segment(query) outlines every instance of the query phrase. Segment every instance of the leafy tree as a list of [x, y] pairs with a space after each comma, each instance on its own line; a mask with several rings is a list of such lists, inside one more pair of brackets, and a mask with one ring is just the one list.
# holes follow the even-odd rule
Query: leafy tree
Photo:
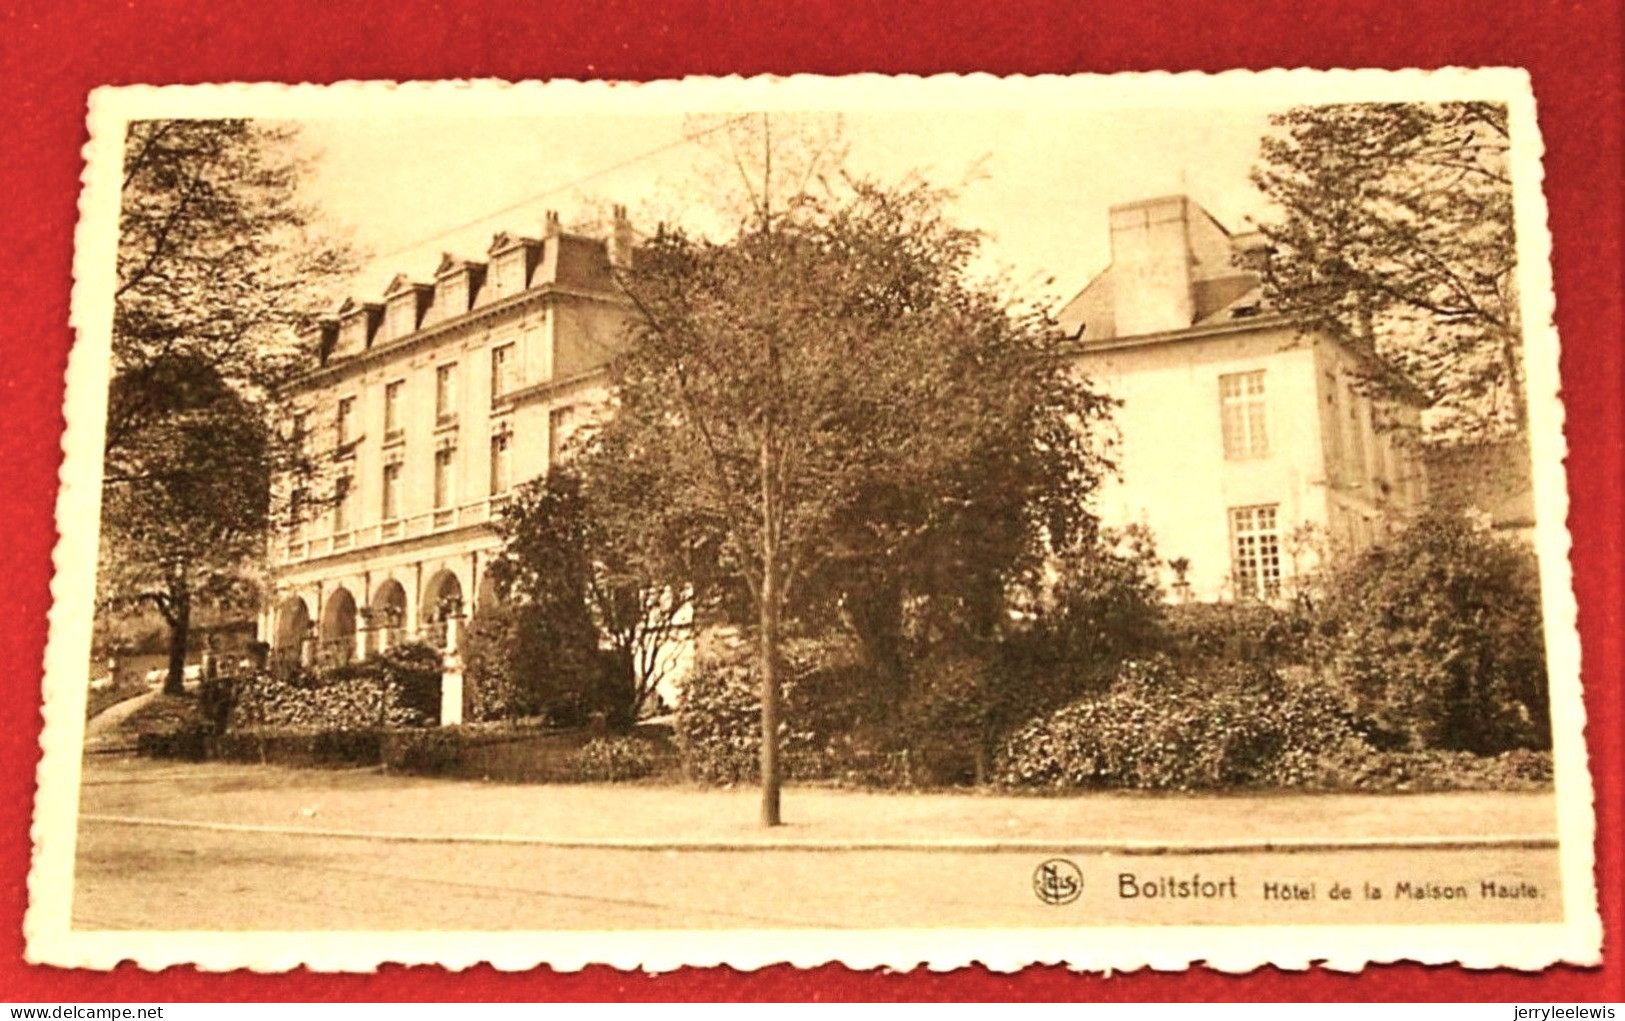
[[942, 194], [917, 184], [895, 189], [852, 181], [843, 192], [798, 196], [784, 208], [761, 202], [756, 221], [725, 242], [663, 232], [644, 247], [622, 284], [639, 312], [626, 350], [613, 366], [619, 406], [596, 442], [638, 458], [671, 514], [697, 537], [686, 549], [702, 596], [743, 590], [754, 613], [762, 687], [763, 822], [778, 823], [779, 642], [787, 616], [834, 615], [869, 600], [899, 607], [907, 594], [929, 587], [943, 616], [983, 622], [997, 615], [995, 594], [1023, 564], [1038, 562], [1045, 541], [1062, 542], [1091, 523], [1083, 500], [1104, 465], [1090, 429], [1108, 403], [1069, 373], [1059, 354], [1060, 338], [1040, 313], [1020, 312], [966, 274], [979, 239], [945, 220]]
[[223, 607], [248, 608], [259, 595], [242, 568], [263, 549], [268, 501], [270, 439], [263, 417], [218, 377], [208, 386], [208, 370], [195, 366], [187, 386], [186, 406], [143, 426], [140, 478], [105, 487], [99, 584], [104, 605], [127, 611], [147, 607], [157, 610], [168, 629], [167, 693], [180, 694], [193, 608], [200, 601]]
[[1336, 579], [1329, 608], [1334, 669], [1351, 687], [1363, 714], [1383, 733], [1412, 746], [1496, 753], [1515, 747], [1549, 747], [1549, 702], [1542, 631], [1538, 569], [1532, 550], [1514, 541], [1500, 538], [1460, 518], [1431, 517], [1414, 524], [1393, 541], [1367, 550]]
[[[294, 333], [321, 302], [323, 285], [348, 263], [348, 252], [314, 236], [311, 211], [298, 200], [297, 187], [306, 162], [295, 154], [293, 130], [244, 120], [176, 120], [133, 122], [126, 135], [112, 341], [113, 372], [104, 449], [104, 600], [116, 604], [140, 599], [159, 607], [171, 631], [168, 690], [180, 691], [186, 637], [193, 603], [248, 584], [247, 566], [263, 548], [273, 473], [316, 476], [322, 467], [294, 437], [273, 428], [270, 394], [302, 364]], [[317, 485], [302, 485], [298, 514], [314, 514], [330, 499]]]
[[1491, 102], [1356, 104], [1296, 107], [1271, 119], [1275, 132], [1265, 138], [1253, 181], [1282, 212], [1280, 221], [1261, 225], [1271, 249], [1264, 280], [1267, 295], [1275, 306], [1372, 354], [1367, 383], [1378, 391], [1417, 386], [1435, 410], [1428, 423], [1432, 437], [1452, 441], [1521, 430], [1527, 423], [1521, 360], [1507, 109]]
[[[492, 570], [504, 598], [517, 604], [516, 627], [549, 632], [557, 641], [540, 643], [576, 660], [587, 675], [601, 673], [600, 641], [611, 651], [615, 676], [609, 686], [618, 697], [610, 715], [623, 724], [635, 721], [661, 681], [686, 608], [682, 578], [664, 573], [676, 562], [668, 551], [682, 547], [682, 537], [671, 530], [648, 527], [660, 519], [659, 508], [649, 503], [649, 491], [639, 486], [636, 470], [612, 464], [587, 472], [574, 465], [556, 466], [545, 476], [518, 489], [499, 523], [506, 543]], [[534, 636], [515, 636], [534, 643]]]

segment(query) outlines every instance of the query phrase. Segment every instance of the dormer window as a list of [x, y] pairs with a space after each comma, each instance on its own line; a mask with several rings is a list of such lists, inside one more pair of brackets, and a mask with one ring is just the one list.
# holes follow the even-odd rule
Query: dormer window
[[450, 318], [466, 312], [469, 306], [468, 299], [468, 283], [466, 273], [460, 272], [440, 281], [437, 290], [437, 303], [443, 307], [445, 317]]
[[416, 306], [415, 296], [409, 294], [393, 298], [388, 306], [387, 321], [389, 339], [400, 339], [416, 331]]
[[403, 274], [398, 274], [390, 283], [385, 292], [384, 337], [390, 340], [397, 340], [410, 335], [418, 330], [432, 289], [426, 285], [414, 283]]
[[489, 251], [490, 263], [488, 286], [490, 293], [485, 300], [497, 299], [520, 293], [526, 289], [536, 242], [510, 234], [503, 233], [496, 236]]

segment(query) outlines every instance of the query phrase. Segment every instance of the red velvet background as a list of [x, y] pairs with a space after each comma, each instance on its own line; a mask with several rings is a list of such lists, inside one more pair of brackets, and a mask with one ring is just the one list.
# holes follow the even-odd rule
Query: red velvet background
[[[0, 12], [0, 77], [5, 103], [0, 213], [7, 241], [0, 382], [0, 873], [0, 1000], [794, 999], [907, 998], [1594, 1000], [1625, 1000], [1621, 958], [1621, 419], [1621, 31], [1618, 0], [1503, 0], [1493, 6], [1430, 0], [1347, 2], [1176, 0], [1110, 5], [1075, 0], [866, 4], [689, 2], [657, 5], [628, 2], [461, 4], [423, 0], [376, 3], [190, 0], [25, 2]], [[944, 975], [857, 973], [841, 968], [689, 971], [654, 978], [599, 968], [573, 974], [387, 968], [373, 976], [202, 974], [186, 968], [151, 975], [127, 966], [107, 975], [25, 966], [21, 936], [52, 550], [74, 227], [87, 90], [102, 84], [279, 80], [591, 77], [646, 79], [698, 74], [883, 71], [1024, 73], [1290, 66], [1391, 68], [1512, 64], [1531, 71], [1548, 152], [1546, 164], [1567, 406], [1574, 566], [1584, 647], [1590, 751], [1598, 789], [1598, 876], [1608, 940], [1601, 969], [1557, 969], [1538, 975], [1402, 965], [1370, 968], [1362, 976], [1265, 970], [1240, 978], [1211, 972], [1078, 976], [1050, 967], [1006, 977], [975, 968]]]

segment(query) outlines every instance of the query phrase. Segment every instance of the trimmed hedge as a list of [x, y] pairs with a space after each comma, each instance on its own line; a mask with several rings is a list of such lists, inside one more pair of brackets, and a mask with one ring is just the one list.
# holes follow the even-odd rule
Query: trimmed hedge
[[205, 742], [207, 758], [218, 760], [295, 766], [346, 767], [377, 765], [381, 760], [381, 732], [373, 729], [317, 730], [258, 729], [234, 731], [208, 737]]

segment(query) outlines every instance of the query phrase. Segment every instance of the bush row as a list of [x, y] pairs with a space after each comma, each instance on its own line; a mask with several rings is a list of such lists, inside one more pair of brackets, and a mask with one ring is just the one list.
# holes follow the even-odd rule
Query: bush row
[[1014, 731], [1000, 750], [996, 777], [1008, 786], [1191, 789], [1254, 786], [1289, 787], [1326, 785], [1325, 768], [1350, 746], [1363, 744], [1345, 704], [1323, 686], [1290, 686], [1265, 673], [1211, 690], [1178, 675], [1168, 661], [1128, 662], [1117, 684], [1105, 694], [1083, 698]]
[[225, 729], [264, 727], [328, 730], [429, 725], [438, 720], [441, 679], [441, 654], [430, 646], [415, 643], [397, 647], [363, 661], [309, 673], [297, 672], [281, 677], [259, 672], [235, 679], [227, 693], [205, 692], [205, 716], [218, 721], [223, 709]]
[[[381, 765], [391, 771], [427, 775], [456, 775], [549, 782], [620, 782], [648, 777], [667, 767], [671, 753], [658, 734], [593, 738], [578, 744], [578, 735], [525, 728], [487, 726], [323, 729], [303, 727], [252, 727], [217, 733], [204, 724], [193, 722], [180, 728], [142, 733], [138, 738], [138, 752], [148, 757], [194, 761], [213, 760], [304, 767], [346, 768]], [[521, 763], [501, 754], [510, 749], [520, 754]]]

